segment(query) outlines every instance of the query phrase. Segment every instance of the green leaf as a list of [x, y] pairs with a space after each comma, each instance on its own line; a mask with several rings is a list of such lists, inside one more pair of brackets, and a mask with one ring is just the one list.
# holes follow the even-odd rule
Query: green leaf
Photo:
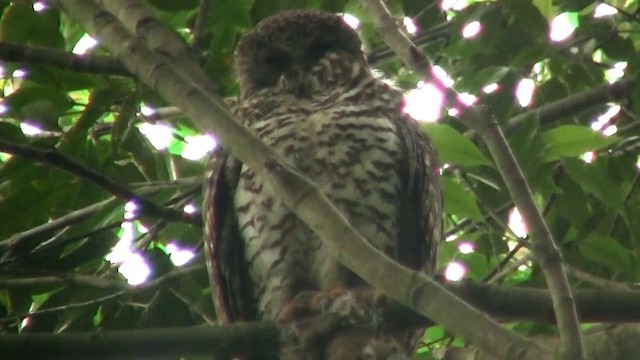
[[624, 38], [617, 34], [613, 34], [606, 41], [602, 43], [601, 48], [606, 54], [609, 58], [613, 60], [626, 61], [632, 57], [635, 53], [635, 48], [632, 40], [628, 38]]
[[484, 156], [474, 143], [453, 128], [445, 124], [430, 123], [421, 125], [433, 142], [438, 154], [441, 163], [453, 164], [465, 166], [471, 166], [484, 165], [493, 166], [491, 162]]
[[549, 25], [545, 18], [536, 6], [529, 1], [518, 0], [508, 1], [510, 13], [515, 16], [515, 21], [525, 28], [532, 35], [538, 38], [544, 38], [547, 33]]
[[635, 82], [631, 91], [630, 96], [630, 97], [632, 101], [633, 112], [636, 114], [640, 114], [640, 82]]
[[247, 28], [251, 27], [250, 9], [254, 2], [250, 2], [238, 0], [233, 1], [216, 1], [212, 3], [211, 10], [211, 14], [212, 14], [210, 22], [216, 30], [216, 37], [223, 31], [225, 27], [238, 28]]
[[0, 122], [0, 138], [6, 141], [10, 141], [18, 143], [24, 143], [27, 139], [26, 137], [19, 127], [13, 124], [6, 122]]
[[488, 262], [486, 258], [483, 254], [472, 252], [474, 253], [462, 254], [459, 256], [459, 260], [465, 264], [467, 269], [467, 273], [466, 277], [473, 279], [478, 281], [483, 279], [486, 275], [492, 271], [492, 269]]
[[579, 247], [581, 254], [587, 258], [593, 261], [606, 266], [617, 271], [626, 269], [631, 265], [630, 250], [624, 247], [616, 240], [606, 236], [594, 235], [580, 242]]
[[461, 87], [468, 91], [475, 92], [479, 91], [482, 87], [494, 83], [498, 83], [508, 74], [510, 70], [508, 67], [500, 66], [496, 66], [494, 67], [488, 67], [481, 70], [477, 72], [469, 74], [469, 75], [462, 79], [455, 85]]
[[617, 136], [605, 136], [585, 126], [569, 125], [563, 125], [544, 132], [540, 135], [541, 147], [541, 152], [540, 157], [542, 162], [548, 162], [557, 160], [563, 157], [577, 157], [589, 151], [599, 150], [608, 146], [619, 140]]
[[13, 2], [11, 6], [6, 9], [0, 20], [0, 40], [17, 43], [24, 44], [44, 45], [50, 47], [63, 48], [65, 43], [64, 39], [60, 31], [60, 23], [59, 12], [55, 9], [48, 9], [39, 13], [34, 11], [32, 6], [27, 3]]
[[533, 0], [532, 2], [533, 4], [538, 10], [547, 20], [551, 20], [557, 13], [557, 11], [553, 5], [549, 0]]
[[58, 130], [58, 118], [71, 108], [73, 104], [65, 92], [50, 86], [31, 85], [22, 87], [9, 95], [2, 102], [8, 109], [6, 116], [21, 119], [35, 120], [41, 122], [47, 129], [54, 130]]
[[13, 2], [4, 12], [0, 20], [0, 41], [4, 41], [25, 44], [28, 42], [32, 34], [33, 24], [36, 23], [37, 16], [32, 7], [27, 3], [17, 2]]
[[482, 219], [482, 215], [477, 205], [473, 192], [470, 191], [448, 177], [442, 177], [441, 180], [442, 189], [444, 200], [444, 207], [446, 212], [463, 218], [470, 218], [476, 220]]
[[602, 170], [594, 164], [589, 164], [577, 159], [565, 159], [563, 162], [563, 168], [570, 178], [581, 186], [585, 193], [591, 194], [610, 208], [617, 211], [621, 210], [623, 203], [623, 197], [621, 192], [616, 183], [609, 178]]
[[65, 40], [60, 30], [60, 11], [54, 8], [49, 8], [36, 14], [36, 21], [33, 25], [33, 34], [30, 40], [31, 44], [63, 49], [65, 45]]

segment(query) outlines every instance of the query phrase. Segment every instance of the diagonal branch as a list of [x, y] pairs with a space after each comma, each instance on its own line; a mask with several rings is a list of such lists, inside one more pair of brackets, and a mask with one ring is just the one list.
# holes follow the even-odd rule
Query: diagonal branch
[[[463, 119], [468, 126], [473, 127], [484, 137], [498, 165], [501, 174], [507, 184], [512, 197], [532, 230], [532, 236], [534, 240], [534, 253], [539, 260], [551, 292], [563, 346], [562, 347], [563, 355], [568, 359], [580, 360], [585, 358], [584, 346], [582, 341], [576, 309], [566, 274], [562, 265], [560, 252], [557, 248], [549, 231], [533, 201], [533, 197], [504, 137], [494, 120], [493, 126], [488, 126], [487, 122], [483, 122], [484, 115], [478, 109], [468, 108]], [[430, 75], [430, 62], [401, 30], [396, 19], [391, 15], [382, 0], [361, 0], [361, 4], [374, 15], [374, 19], [384, 40], [413, 71], [419, 75], [438, 80]], [[439, 85], [441, 90], [445, 92], [449, 104], [453, 101], [455, 92]]]
[[[201, 86], [206, 79], [192, 77], [194, 64], [189, 65], [185, 72], [183, 65], [161, 58], [122, 26], [118, 20], [89, 0], [57, 0], [69, 14], [100, 38], [105, 46], [133, 73], [164, 97], [182, 109], [199, 128], [209, 132], [214, 131], [230, 153], [270, 182], [272, 187], [287, 205], [325, 242], [340, 261], [378, 289], [404, 304], [409, 304], [419, 312], [440, 323], [453, 332], [460, 335], [485, 351], [504, 357], [514, 355], [523, 359], [543, 359], [551, 356], [548, 350], [507, 330], [453, 295], [428, 277], [405, 268], [385, 256], [374, 248], [354, 230], [323, 193], [314, 187], [312, 183], [283, 162], [273, 151], [232, 118], [219, 97], [210, 90], [212, 86]], [[122, 1], [103, 1], [104, 5], [114, 6]], [[130, 7], [139, 2], [131, 0], [124, 2]], [[123, 9], [114, 9], [113, 13], [124, 15]], [[395, 274], [393, 281], [389, 281], [389, 274]]]
[[100, 173], [64, 156], [59, 152], [53, 149], [45, 150], [34, 147], [18, 144], [3, 140], [0, 140], [0, 151], [19, 156], [23, 158], [40, 162], [51, 165], [89, 181], [97, 185], [117, 197], [125, 201], [134, 201], [138, 205], [141, 212], [147, 215], [172, 221], [177, 221], [197, 225], [201, 225], [201, 220], [198, 218], [178, 210], [162, 207], [143, 197]]
[[564, 359], [585, 359], [586, 355], [583, 347], [577, 312], [575, 303], [563, 263], [560, 251], [555, 244], [553, 237], [533, 199], [530, 188], [504, 136], [497, 123], [489, 113], [485, 116], [464, 119], [465, 124], [475, 130], [483, 138], [493, 157], [517, 208], [522, 215], [531, 235], [532, 243], [531, 249], [539, 263], [543, 272], [552, 296], [554, 308], [563, 345], [562, 351]]

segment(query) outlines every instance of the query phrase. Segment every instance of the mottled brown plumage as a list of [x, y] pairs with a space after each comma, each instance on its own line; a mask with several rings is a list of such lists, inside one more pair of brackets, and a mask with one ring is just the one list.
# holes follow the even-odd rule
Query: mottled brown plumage
[[[372, 75], [366, 64], [358, 35], [337, 15], [312, 11], [292, 11], [266, 19], [241, 39], [236, 52], [236, 64], [240, 88], [240, 97], [236, 116], [243, 124], [315, 182], [346, 216], [354, 227], [377, 248], [409, 267], [433, 274], [438, 243], [441, 237], [441, 199], [437, 161], [433, 147], [416, 122], [402, 113], [402, 94]], [[276, 319], [281, 309], [303, 290], [327, 291], [338, 287], [351, 288], [365, 284], [362, 280], [337, 262], [318, 238], [274, 196], [269, 186], [251, 170], [219, 148], [212, 156], [205, 186], [205, 239], [207, 258], [216, 305], [221, 319], [227, 322], [242, 320]], [[362, 352], [386, 358], [384, 343], [413, 336], [384, 334], [363, 346]], [[403, 352], [412, 350], [404, 344]]]

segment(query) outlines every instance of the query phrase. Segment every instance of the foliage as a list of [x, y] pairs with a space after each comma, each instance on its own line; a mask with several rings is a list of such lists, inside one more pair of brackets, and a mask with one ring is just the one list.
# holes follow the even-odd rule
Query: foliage
[[[162, 108], [170, 105], [134, 79], [98, 71], [85, 72], [70, 65], [15, 59], [0, 47], [0, 58], [4, 72], [0, 141], [48, 151], [32, 158], [0, 152], [0, 314], [0, 330], [19, 333], [84, 331], [197, 325], [214, 319], [201, 247], [201, 228], [191, 223], [151, 215], [143, 210], [125, 212], [123, 197], [77, 172], [60, 171], [54, 152], [74, 161], [78, 169], [88, 168], [156, 204], [182, 211], [186, 204], [201, 204], [200, 181], [206, 161], [182, 158], [181, 152], [197, 132], [185, 117], [175, 116], [159, 120], [141, 115], [143, 107]], [[498, 2], [473, 2], [463, 10], [441, 12], [436, 1], [405, 0], [393, 2], [396, 15], [411, 17], [422, 33], [451, 18], [448, 36], [422, 44], [422, 50], [451, 76], [458, 92], [474, 94], [491, 109], [502, 127], [568, 266], [596, 277], [624, 283], [640, 282], [640, 194], [638, 182], [639, 92], [637, 84], [629, 93], [608, 102], [605, 91], [599, 100], [547, 117], [527, 110], [543, 107], [609, 83], [623, 61], [625, 78], [633, 78], [640, 69], [638, 1], [610, 1], [619, 10], [615, 16], [593, 17], [598, 2], [587, 0], [510, 0]], [[436, 124], [424, 124], [425, 131], [432, 137], [444, 162], [443, 181], [448, 239], [441, 246], [440, 269], [455, 260], [466, 265], [469, 279], [539, 287], [545, 284], [538, 265], [524, 260], [519, 268], [496, 277], [498, 271], [523, 259], [529, 252], [508, 225], [513, 203], [485, 145], [454, 117], [445, 117]], [[225, 97], [233, 97], [237, 90], [232, 67], [234, 47], [240, 35], [264, 18], [285, 9], [310, 8], [351, 12], [361, 20], [361, 31], [371, 55], [383, 48], [370, 17], [352, 0], [213, 1], [204, 38], [203, 67]], [[70, 54], [84, 30], [53, 6], [38, 12], [26, 1], [0, 2], [0, 41], [26, 46], [42, 46]], [[132, 289], [118, 272], [118, 265], [105, 260], [124, 232], [133, 231], [132, 248], [143, 257], [152, 271], [147, 281], [155, 285]], [[177, 30], [191, 44], [193, 30], [199, 2], [149, 0], [159, 18]], [[392, 56], [377, 64], [382, 73], [408, 92], [420, 81]], [[560, 43], [549, 40], [549, 21], [566, 11], [577, 24], [574, 34]], [[417, 358], [429, 358], [432, 348], [461, 345], [436, 326], [428, 331]], [[158, 151], [144, 134], [145, 123], [170, 124], [172, 138], [168, 147]], [[197, 253], [182, 276], [169, 276], [179, 268], [170, 261], [170, 251], [176, 243]], [[514, 94], [521, 79], [533, 79], [536, 89], [531, 106], [521, 107]], [[526, 323], [513, 328], [525, 334], [554, 332], [551, 326]], [[472, 39], [461, 36], [462, 28], [476, 20], [482, 24], [481, 33]], [[586, 278], [577, 276], [570, 279], [576, 288], [596, 286]], [[44, 131], [34, 136], [25, 134], [23, 124], [32, 124]], [[611, 115], [593, 131], [591, 124], [608, 111]], [[460, 253], [459, 246], [465, 243], [473, 243], [474, 253]], [[602, 134], [614, 125], [618, 129], [614, 137]], [[484, 92], [485, 86], [498, 83], [498, 91]], [[98, 47], [91, 56], [109, 55]], [[524, 113], [524, 120], [514, 123], [509, 120]], [[126, 214], [135, 226], [122, 225]], [[591, 162], [582, 160], [588, 152]]]

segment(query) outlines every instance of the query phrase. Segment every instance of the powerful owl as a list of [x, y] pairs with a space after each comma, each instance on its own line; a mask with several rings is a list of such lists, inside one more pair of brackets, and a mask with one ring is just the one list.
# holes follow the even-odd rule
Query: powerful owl
[[[264, 20], [253, 30], [245, 34], [238, 43], [235, 60], [240, 91], [236, 118], [316, 184], [332, 201], [354, 227], [375, 247], [407, 267], [430, 274], [434, 272], [438, 243], [442, 235], [442, 200], [439, 181], [439, 170], [434, 148], [417, 123], [402, 112], [403, 98], [401, 93], [373, 75], [368, 67], [358, 34], [345, 23], [341, 16], [323, 12], [301, 10], [282, 13]], [[227, 322], [250, 320], [276, 320], [281, 310], [302, 292], [353, 288], [366, 285], [363, 280], [340, 264], [318, 237], [277, 198], [269, 185], [253, 171], [220, 148], [213, 154], [206, 176], [204, 208], [207, 261], [214, 297], [220, 320]], [[364, 343], [361, 352], [343, 357], [355, 359], [368, 354], [375, 358], [392, 358], [392, 352], [375, 355], [377, 343], [411, 338], [409, 346], [404, 342], [401, 352], [411, 353], [415, 337], [404, 334], [371, 334], [372, 341]]]

